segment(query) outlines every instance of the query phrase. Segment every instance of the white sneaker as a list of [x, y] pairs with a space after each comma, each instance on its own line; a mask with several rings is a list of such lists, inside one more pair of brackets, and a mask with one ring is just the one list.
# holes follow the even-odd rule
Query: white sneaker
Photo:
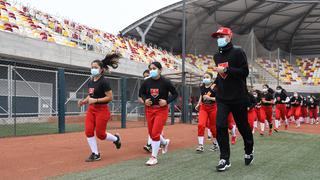
[[168, 148], [170, 141], [170, 139], [168, 139], [167, 138], [166, 143], [162, 149], [162, 154], [164, 154], [168, 152]]
[[152, 166], [157, 164], [158, 163], [157, 158], [153, 157], [149, 158], [149, 159], [146, 163], [147, 166]]

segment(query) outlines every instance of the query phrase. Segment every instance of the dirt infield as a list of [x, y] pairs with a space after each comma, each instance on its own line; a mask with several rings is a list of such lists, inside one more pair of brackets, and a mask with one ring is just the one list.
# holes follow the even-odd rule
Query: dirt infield
[[[88, 170], [131, 159], [142, 157], [148, 157], [148, 154], [143, 151], [142, 147], [146, 142], [147, 132], [145, 127], [139, 128], [112, 130], [109, 132], [119, 132], [123, 140], [123, 149], [116, 151], [112, 143], [99, 141], [99, 146], [102, 157], [102, 161], [91, 163], [85, 163], [84, 160], [90, 153], [85, 137], [83, 133], [73, 133], [49, 135], [0, 139], [1, 148], [0, 149], [0, 169], [1, 179], [41, 179], [73, 172]], [[192, 125], [176, 124], [178, 125], [168, 126], [165, 129], [165, 136], [171, 139], [170, 151], [171, 150], [196, 146], [197, 126]], [[300, 128], [294, 128], [292, 124], [289, 130], [291, 132], [296, 132], [316, 134], [320, 134], [320, 125], [304, 125]]]
[[[83, 162], [90, 153], [84, 133], [73, 133], [50, 135], [11, 138], [6, 138], [0, 139], [1, 148], [0, 149], [0, 169], [1, 179], [41, 179], [54, 176], [61, 175], [72, 172], [82, 171], [104, 166], [109, 164], [140, 157], [148, 157], [148, 154], [144, 152], [142, 148], [145, 144], [147, 139], [147, 132], [146, 128], [133, 128], [129, 129], [112, 130], [109, 132], [118, 132], [121, 134], [123, 143], [122, 149], [117, 151], [111, 142], [103, 142], [99, 141], [99, 146], [102, 156], [102, 160], [98, 162], [90, 163]], [[165, 127], [165, 136], [169, 137], [173, 142], [170, 146], [170, 150], [178, 149], [185, 147], [189, 147], [196, 144], [196, 126], [192, 125], [185, 125], [179, 124], [177, 125]]]

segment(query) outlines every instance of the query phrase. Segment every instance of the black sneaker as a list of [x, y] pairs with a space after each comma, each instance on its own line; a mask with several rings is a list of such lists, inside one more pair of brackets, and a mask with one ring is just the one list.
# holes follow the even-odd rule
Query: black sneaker
[[247, 166], [251, 164], [253, 161], [254, 160], [253, 153], [249, 155], [245, 154], [244, 158], [245, 162], [245, 166], [246, 164]]
[[97, 154], [93, 153], [84, 161], [88, 162], [92, 162], [101, 160], [100, 155], [101, 154]]
[[204, 148], [203, 145], [199, 145], [196, 149], [196, 153], [197, 152], [201, 153], [204, 152]]
[[219, 148], [218, 144], [212, 143], [214, 144], [210, 147], [210, 151], [218, 151], [219, 149]]
[[117, 137], [117, 141], [112, 142], [115, 144], [115, 145], [117, 149], [120, 149], [121, 147], [121, 142], [120, 135], [118, 134], [113, 135]]
[[149, 144], [148, 144], [144, 146], [143, 149], [148, 152], [150, 152], [148, 153], [152, 152], [152, 146]]
[[221, 159], [216, 167], [216, 169], [219, 173], [220, 172], [227, 170], [230, 166], [231, 168], [231, 163], [230, 163], [228, 159], [228, 161], [224, 159]]

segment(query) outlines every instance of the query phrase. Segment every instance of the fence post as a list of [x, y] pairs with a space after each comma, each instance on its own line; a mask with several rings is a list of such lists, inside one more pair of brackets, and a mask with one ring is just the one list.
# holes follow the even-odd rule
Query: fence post
[[171, 125], [174, 125], [175, 117], [175, 101], [173, 101], [172, 103], [171, 101], [170, 107], [171, 121]]
[[65, 133], [65, 99], [66, 101], [65, 94], [65, 74], [64, 69], [58, 69], [58, 121], [59, 119], [58, 123], [59, 133]]
[[121, 79], [121, 87], [120, 85], [121, 89], [121, 128], [126, 128], [126, 118], [127, 112], [126, 112], [127, 96], [127, 79], [128, 78], [124, 77], [122, 78]]

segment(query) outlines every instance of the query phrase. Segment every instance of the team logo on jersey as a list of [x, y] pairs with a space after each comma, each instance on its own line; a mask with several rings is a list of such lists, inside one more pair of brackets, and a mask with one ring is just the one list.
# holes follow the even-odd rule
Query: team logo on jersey
[[156, 98], [159, 94], [159, 89], [150, 89], [150, 93], [152, 97]]
[[94, 88], [89, 88], [89, 93], [90, 95], [94, 94]]
[[[228, 62], [226, 62], [218, 64], [218, 67], [225, 67], [223, 68], [229, 67]], [[219, 73], [222, 78], [225, 79], [226, 79], [227, 75], [226, 73]]]

